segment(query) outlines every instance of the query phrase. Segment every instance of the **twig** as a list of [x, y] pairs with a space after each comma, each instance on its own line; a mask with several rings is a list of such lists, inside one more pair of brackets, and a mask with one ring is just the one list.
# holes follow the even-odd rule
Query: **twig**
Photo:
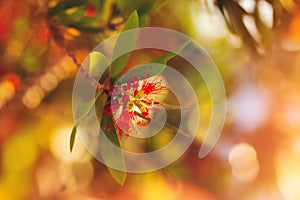
[[106, 93], [109, 91], [106, 89], [104, 89], [104, 85], [100, 84], [96, 79], [90, 76], [89, 75], [88, 71], [83, 68], [74, 55], [71, 51], [66, 48], [66, 52], [67, 54], [72, 60], [75, 65], [78, 69], [79, 70], [90, 80], [93, 85], [94, 86], [99, 90], [104, 90], [105, 94]]

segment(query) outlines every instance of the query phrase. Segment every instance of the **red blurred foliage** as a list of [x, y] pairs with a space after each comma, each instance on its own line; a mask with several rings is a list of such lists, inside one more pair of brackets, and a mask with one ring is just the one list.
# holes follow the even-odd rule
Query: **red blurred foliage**
[[49, 40], [51, 35], [46, 22], [44, 21], [42, 21], [38, 30], [37, 34], [37, 38], [44, 41], [48, 41]]
[[4, 79], [4, 80], [9, 82], [14, 86], [14, 90], [16, 91], [20, 89], [21, 85], [21, 81], [20, 77], [16, 74], [12, 73], [10, 73], [6, 75]]
[[12, 20], [14, 7], [13, 1], [8, 1], [4, 3], [3, 3], [0, 8], [0, 13], [1, 17], [0, 24], [0, 40], [4, 40], [8, 39], [10, 33], [12, 28], [12, 23], [7, 23]]
[[91, 18], [96, 17], [96, 6], [92, 4], [88, 4], [86, 10], [85, 15], [86, 17], [90, 17]]

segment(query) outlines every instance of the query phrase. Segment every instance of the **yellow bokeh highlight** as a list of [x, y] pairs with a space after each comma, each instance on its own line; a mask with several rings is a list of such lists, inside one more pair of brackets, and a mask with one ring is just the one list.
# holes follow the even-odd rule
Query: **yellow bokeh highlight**
[[38, 107], [41, 102], [41, 101], [44, 96], [43, 90], [39, 87], [33, 87], [29, 89], [28, 89], [24, 96], [23, 96], [22, 100], [24, 105], [28, 108], [33, 109], [37, 107]]
[[72, 125], [69, 126], [65, 125], [67, 126], [57, 128], [54, 132], [51, 139], [50, 143], [50, 147], [51, 151], [55, 157], [59, 160], [63, 162], [69, 163], [82, 161], [82, 162], [87, 160], [91, 158], [90, 157], [87, 153], [79, 138], [79, 136], [77, 132], [77, 137], [75, 138], [75, 142], [74, 147], [72, 152], [70, 152], [70, 148], [69, 143], [71, 131], [73, 127], [72, 126]]
[[147, 200], [162, 199], [162, 196], [164, 200], [175, 200], [177, 195], [177, 192], [169, 185], [167, 181], [161, 173], [157, 172], [155, 173], [151, 173], [147, 174], [142, 177], [142, 182], [140, 183], [142, 186], [140, 189], [139, 195], [139, 199]]
[[55, 74], [54, 74], [50, 72], [49, 72], [45, 74], [41, 77], [40, 82], [40, 83], [42, 87], [45, 91], [50, 91], [54, 89], [57, 85], [58, 84], [58, 80]]
[[239, 180], [249, 182], [247, 181], [252, 181], [258, 176], [259, 170], [259, 164], [257, 160], [257, 157], [255, 149], [250, 145], [245, 143], [240, 143], [235, 145], [234, 145], [230, 151], [228, 159], [232, 167], [232, 172], [235, 177]]
[[14, 136], [4, 144], [3, 159], [3, 164], [4, 170], [13, 171], [20, 171], [29, 168], [34, 162], [37, 156], [37, 149], [35, 141], [33, 139], [30, 135], [26, 133], [22, 133]]
[[279, 188], [280, 191], [285, 200], [296, 200], [300, 199], [299, 181], [300, 179], [300, 158], [299, 153], [288, 150], [282, 150], [278, 152], [276, 159], [276, 170], [277, 180]]
[[8, 193], [1, 185], [0, 183], [0, 199], [3, 200], [13, 200]]

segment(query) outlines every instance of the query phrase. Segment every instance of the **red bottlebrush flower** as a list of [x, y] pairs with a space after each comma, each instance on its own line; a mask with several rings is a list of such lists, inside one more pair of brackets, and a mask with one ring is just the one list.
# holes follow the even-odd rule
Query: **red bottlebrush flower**
[[113, 123], [121, 139], [124, 134], [128, 137], [131, 134], [137, 131], [135, 125], [144, 126], [149, 123], [151, 119], [151, 115], [155, 112], [154, 105], [162, 103], [155, 100], [157, 95], [163, 94], [167, 89], [166, 85], [163, 85], [162, 80], [158, 80], [159, 76], [157, 76], [144, 80], [139, 80], [135, 78], [130, 79], [127, 84], [116, 85], [113, 89], [112, 95], [107, 102], [104, 108], [103, 115], [107, 114], [112, 116], [113, 120]]

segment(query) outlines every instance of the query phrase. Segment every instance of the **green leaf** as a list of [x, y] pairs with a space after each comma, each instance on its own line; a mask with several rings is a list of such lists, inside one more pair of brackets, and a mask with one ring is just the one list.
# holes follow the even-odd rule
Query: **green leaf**
[[[112, 63], [109, 69], [110, 79], [110, 83], [113, 84], [120, 73], [124, 68], [130, 56], [132, 48], [133, 48], [136, 37], [136, 31], [133, 31], [129, 33], [131, 34], [120, 34], [116, 42], [112, 57], [113, 62]], [[122, 32], [129, 30], [138, 28], [139, 24], [139, 20], [138, 16], [137, 11], [135, 11], [131, 13], [131, 14], [128, 18], [126, 23]], [[124, 54], [121, 52], [127, 52], [125, 51], [129, 51], [128, 53]]]
[[71, 153], [73, 149], [76, 136], [76, 132], [77, 132], [76, 126], [74, 126], [71, 133], [70, 138], [70, 151]]
[[91, 111], [92, 108], [94, 107], [96, 99], [103, 93], [101, 92], [102, 93], [98, 93], [96, 97], [94, 97], [96, 98], [89, 101], [84, 102], [78, 106], [78, 110], [77, 108], [75, 116], [76, 120], [75, 124], [76, 124]]
[[84, 5], [86, 2], [86, 0], [65, 0], [58, 2], [55, 6], [48, 9], [48, 15], [51, 16], [55, 15], [67, 9], [80, 6]]
[[[50, 16], [57, 15], [57, 19], [60, 24], [78, 29], [82, 32], [103, 32], [107, 25], [109, 20], [112, 13], [113, 0], [89, 0], [88, 2], [85, 0], [64, 0], [60, 2], [55, 6], [49, 9], [48, 13]], [[85, 16], [86, 9], [88, 4], [95, 6], [96, 16], [92, 18]]]
[[101, 124], [102, 117], [103, 113], [103, 110], [107, 102], [107, 95], [104, 95], [102, 96], [96, 100], [95, 105], [96, 113], [99, 124]]
[[99, 74], [101, 74], [103, 73], [105, 69], [108, 64], [108, 62], [106, 58], [102, 53], [95, 51], [91, 53], [90, 52], [89, 67], [89, 76], [94, 78], [98, 78]]
[[189, 40], [183, 43], [183, 44], [179, 46], [174, 50], [171, 52], [169, 52], [162, 56], [150, 62], [151, 63], [157, 63], [166, 65], [167, 61], [173, 58], [174, 57], [180, 52], [190, 43], [192, 42]]
[[[103, 92], [99, 92], [96, 96], [95, 99], [85, 102], [79, 105], [75, 115], [76, 121], [75, 120], [75, 125], [72, 130], [70, 137], [70, 152], [72, 152], [75, 140], [76, 132], [77, 134], [77, 129], [76, 127], [82, 118], [86, 116], [91, 110], [94, 107], [95, 103], [99, 97], [103, 94]], [[101, 97], [100, 99], [102, 99]]]
[[144, 64], [131, 70], [126, 73], [118, 80], [118, 84], [122, 84], [127, 83], [133, 77], [137, 79], [137, 80], [141, 80], [152, 77], [159, 74], [165, 69], [167, 61], [173, 58], [188, 45], [191, 41], [186, 41], [186, 42], [179, 46], [174, 50], [171, 52], [169, 52], [147, 64]]
[[93, 33], [102, 32], [104, 31], [103, 26], [104, 26], [104, 22], [96, 18], [86, 18], [86, 17], [77, 22], [71, 23], [67, 26], [74, 28], [75, 28], [82, 32], [86, 32]]
[[139, 10], [137, 11], [141, 14], [146, 14], [150, 12], [150, 11], [154, 9], [154, 7], [157, 2], [158, 1], [152, 0], [138, 0], [140, 1], [134, 0], [116, 0], [115, 2], [122, 13], [126, 13], [130, 12], [134, 10]]
[[[99, 142], [100, 153], [102, 157], [104, 162], [108, 168], [109, 171], [112, 176], [116, 181], [118, 183], [122, 185], [125, 183], [126, 177], [125, 163], [118, 136], [116, 131], [113, 125], [112, 124], [113, 120], [111, 116], [107, 115], [103, 115], [105, 116], [102, 116], [101, 127], [102, 127], [100, 131]], [[121, 169], [121, 171], [114, 169], [109, 166], [118, 166], [118, 169]], [[118, 148], [112, 148], [116, 146]], [[110, 131], [107, 130], [109, 129]]]
[[83, 19], [84, 17], [85, 10], [84, 8], [76, 7], [71, 9], [75, 11], [71, 13], [62, 12], [58, 14], [58, 18], [57, 19], [60, 24], [67, 26], [69, 26], [73, 24], [77, 23]]
[[112, 7], [114, 6], [114, 0], [104, 0], [98, 1], [100, 0], [94, 0], [94, 3], [97, 4], [98, 4], [98, 6], [101, 11], [100, 16], [99, 14], [100, 20], [101, 20], [105, 22], [106, 23], [107, 23], [112, 15], [112, 11], [113, 11]]
[[116, 170], [112, 168], [108, 167], [107, 167], [109, 171], [109, 172], [117, 183], [121, 185], [125, 185], [124, 184], [126, 180], [126, 172]]
[[[253, 52], [257, 52], [257, 48], [258, 44], [246, 27], [243, 21], [243, 15], [244, 17], [247, 13], [236, 1], [232, 0], [228, 0], [224, 1], [222, 0], [218, 0], [219, 4], [219, 6], [229, 28], [233, 33], [238, 35], [242, 40], [245, 45]], [[224, 10], [226, 10], [227, 16], [224, 11]]]

